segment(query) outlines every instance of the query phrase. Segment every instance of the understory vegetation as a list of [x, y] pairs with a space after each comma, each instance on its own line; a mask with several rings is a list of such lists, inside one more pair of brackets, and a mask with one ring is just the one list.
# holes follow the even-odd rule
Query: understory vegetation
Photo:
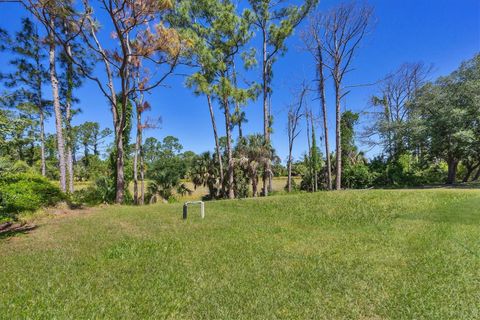
[[200, 219], [198, 208], [190, 207], [188, 220], [182, 221], [182, 204], [159, 204], [146, 207], [122, 206], [92, 209], [87, 212], [45, 220], [34, 233], [0, 241], [0, 309], [5, 318], [69, 318], [236, 319], [254, 318], [269, 319], [348, 318], [395, 319], [478, 319], [480, 315], [480, 259], [480, 192], [476, 190], [372, 190], [274, 196], [267, 198], [206, 202], [206, 219]]

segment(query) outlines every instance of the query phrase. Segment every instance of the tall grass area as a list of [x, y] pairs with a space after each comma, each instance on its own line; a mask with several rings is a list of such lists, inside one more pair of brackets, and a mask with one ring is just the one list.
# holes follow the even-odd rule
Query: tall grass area
[[91, 212], [46, 220], [31, 234], [0, 240], [0, 317], [50, 319], [56, 318], [85, 319], [97, 318], [156, 319], [475, 319], [480, 319], [480, 190], [371, 190], [289, 195], [246, 200], [210, 202], [206, 204], [206, 218], [201, 220], [194, 208], [187, 221], [181, 221], [181, 204], [162, 204], [145, 207], [112, 207], [95, 209]]

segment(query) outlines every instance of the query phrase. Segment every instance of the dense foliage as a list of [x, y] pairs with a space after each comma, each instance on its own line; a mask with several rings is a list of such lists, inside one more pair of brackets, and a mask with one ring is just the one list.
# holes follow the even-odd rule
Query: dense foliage
[[4, 174], [0, 175], [0, 221], [10, 218], [15, 218], [18, 213], [35, 211], [42, 207], [51, 206], [65, 199], [59, 188], [43, 177], [37, 174], [31, 173], [16, 173], [14, 174]]

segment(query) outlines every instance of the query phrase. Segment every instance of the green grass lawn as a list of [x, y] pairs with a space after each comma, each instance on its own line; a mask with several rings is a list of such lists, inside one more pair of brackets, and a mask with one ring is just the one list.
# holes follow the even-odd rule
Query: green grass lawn
[[181, 221], [181, 204], [162, 204], [145, 207], [111, 207], [94, 209], [87, 213], [41, 220], [40, 227], [29, 234], [0, 240], [0, 318], [72, 319], [113, 318], [140, 319], [339, 319], [480, 319], [480, 190], [432, 190], [353, 191], [292, 195], [235, 201], [206, 202], [206, 218], [201, 221], [196, 210], [187, 221]]

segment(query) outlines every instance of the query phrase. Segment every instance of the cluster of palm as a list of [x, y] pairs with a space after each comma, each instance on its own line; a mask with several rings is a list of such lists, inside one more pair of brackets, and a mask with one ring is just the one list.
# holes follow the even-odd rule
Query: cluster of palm
[[[264, 173], [263, 169], [270, 159], [273, 150], [266, 144], [263, 135], [257, 134], [253, 134], [239, 139], [234, 149], [234, 158], [236, 173], [233, 188], [239, 192], [236, 192], [238, 198], [250, 195], [249, 186], [251, 183], [251, 194], [254, 198], [259, 195], [258, 188], [259, 177]], [[194, 161], [190, 173], [190, 177], [195, 187], [202, 186], [207, 187], [209, 191], [208, 199], [221, 198], [225, 196], [225, 190], [228, 190], [227, 181], [221, 181], [217, 156], [209, 152], [205, 152], [197, 157]]]

